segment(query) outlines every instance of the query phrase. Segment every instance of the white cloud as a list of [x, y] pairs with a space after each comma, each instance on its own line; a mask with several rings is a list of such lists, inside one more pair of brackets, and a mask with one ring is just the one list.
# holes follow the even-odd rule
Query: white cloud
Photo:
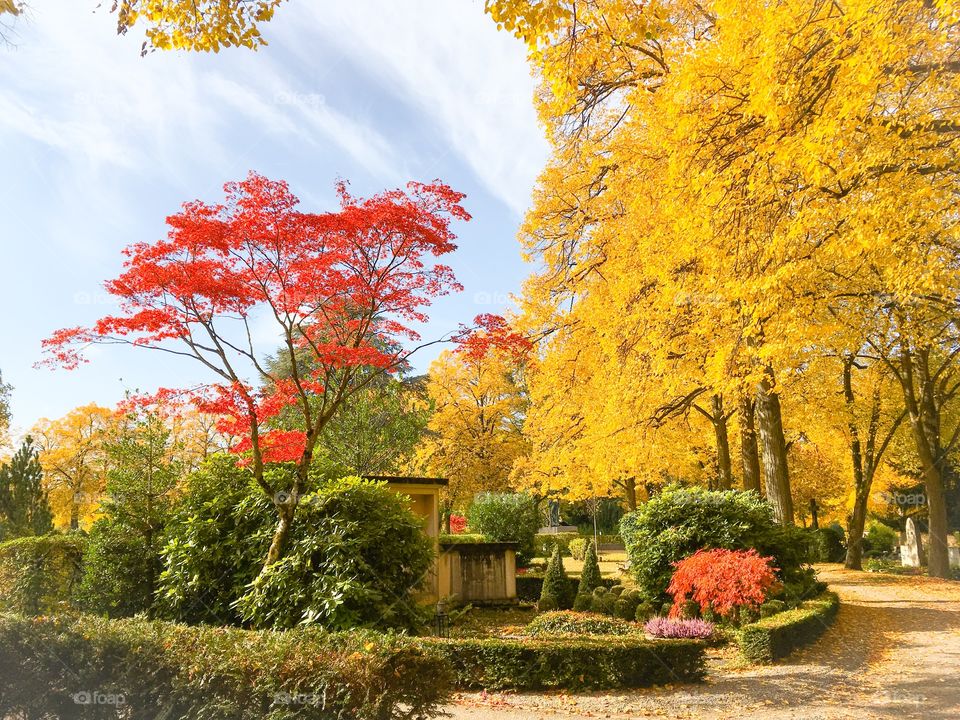
[[[299, 9], [326, 39], [375, 77], [397, 97], [413, 104], [425, 118], [439, 127], [449, 148], [463, 159], [487, 190], [518, 214], [528, 206], [532, 184], [547, 158], [548, 146], [537, 125], [531, 101], [535, 83], [528, 73], [516, 71], [526, 67], [524, 46], [507, 33], [498, 31], [479, 3], [414, 1], [386, 4], [377, 0], [356, 0], [350, 3], [299, 5]], [[299, 49], [306, 60], [308, 48]]]

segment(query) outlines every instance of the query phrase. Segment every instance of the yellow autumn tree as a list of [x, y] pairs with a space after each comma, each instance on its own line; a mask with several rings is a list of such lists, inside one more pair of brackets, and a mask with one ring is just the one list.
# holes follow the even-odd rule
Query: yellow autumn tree
[[417, 462], [425, 471], [450, 479], [444, 499], [447, 510], [464, 510], [476, 494], [483, 491], [498, 491], [510, 488], [510, 477], [515, 461], [525, 454], [527, 445], [522, 432], [527, 405], [522, 369], [519, 363], [507, 353], [492, 348], [481, 354], [453, 350], [442, 353], [430, 367], [427, 388], [434, 410], [427, 428], [426, 438], [417, 451]]
[[243, 0], [239, 2], [225, 2], [221, 0], [118, 0], [111, 9], [116, 13], [118, 34], [124, 34], [136, 26], [144, 27], [146, 38], [142, 50], [144, 54], [152, 50], [183, 50], [216, 52], [225, 47], [243, 47], [255, 49], [267, 43], [260, 34], [259, 25], [271, 20], [282, 0]]
[[116, 424], [116, 417], [113, 410], [93, 404], [76, 408], [57, 420], [41, 419], [32, 431], [40, 450], [40, 461], [44, 471], [44, 483], [54, 515], [54, 523], [57, 528], [68, 529], [88, 528], [95, 517], [106, 482], [109, 465], [107, 447]]
[[[792, 522], [793, 508], [781, 398], [806, 361], [824, 353], [823, 341], [847, 325], [836, 313], [882, 322], [897, 319], [898, 341], [888, 364], [897, 368], [928, 487], [933, 575], [946, 573], [946, 529], [937, 440], [923, 432], [936, 407], [924, 408], [923, 378], [937, 371], [925, 358], [951, 342], [953, 330], [934, 310], [956, 307], [955, 212], [957, 126], [948, 115], [958, 91], [955, 8], [949, 3], [788, 0], [767, 6], [741, 0], [659, 2], [627, 7], [616, 0], [594, 0], [557, 15], [536, 40], [532, 58], [544, 81], [537, 103], [555, 148], [522, 233], [526, 248], [541, 268], [526, 286], [528, 323], [545, 337], [560, 330], [576, 350], [596, 341], [591, 377], [637, 379], [641, 368], [665, 382], [658, 403], [670, 402], [683, 385], [740, 407], [742, 398], [753, 401], [765, 491], [782, 522]], [[610, 383], [606, 397], [628, 407], [618, 380]], [[537, 382], [562, 384], [560, 376], [531, 377], [531, 394]], [[617, 417], [608, 411], [606, 435], [617, 430]], [[653, 400], [659, 394], [643, 387], [640, 396]], [[660, 405], [644, 400], [640, 404], [654, 411]]]

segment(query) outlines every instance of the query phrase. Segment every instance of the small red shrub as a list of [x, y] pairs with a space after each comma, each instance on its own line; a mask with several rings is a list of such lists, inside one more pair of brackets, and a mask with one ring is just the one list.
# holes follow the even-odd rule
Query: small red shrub
[[451, 514], [449, 519], [450, 531], [451, 534], [462, 534], [466, 528], [467, 520], [463, 515]]
[[667, 590], [675, 601], [670, 613], [672, 618], [679, 615], [685, 602], [692, 599], [699, 604], [702, 611], [710, 609], [722, 618], [737, 614], [740, 609], [746, 607], [755, 608], [762, 604], [768, 595], [779, 588], [772, 557], [761, 557], [756, 550], [738, 551], [715, 549], [700, 551], [675, 564], [676, 569]]

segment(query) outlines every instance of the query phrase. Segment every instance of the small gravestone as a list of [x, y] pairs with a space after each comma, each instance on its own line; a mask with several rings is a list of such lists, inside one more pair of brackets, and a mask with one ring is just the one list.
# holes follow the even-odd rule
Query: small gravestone
[[924, 563], [924, 559], [922, 543], [919, 531], [913, 518], [908, 518], [906, 522], [905, 535], [905, 543], [900, 546], [901, 564], [906, 567], [921, 567]]
[[955, 569], [960, 568], [960, 547], [948, 547], [948, 553], [949, 565], [951, 569]]

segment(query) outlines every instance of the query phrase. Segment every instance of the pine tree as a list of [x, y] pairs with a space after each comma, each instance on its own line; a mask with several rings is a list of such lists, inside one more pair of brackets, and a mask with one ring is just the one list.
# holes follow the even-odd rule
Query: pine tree
[[42, 485], [43, 472], [32, 438], [28, 436], [10, 461], [0, 466], [0, 538], [7, 539], [30, 535], [41, 535], [53, 530], [52, 514], [46, 493]]
[[598, 562], [596, 543], [591, 540], [586, 551], [578, 590], [578, 594], [590, 595], [596, 587], [601, 586], [601, 575]]
[[571, 588], [563, 564], [559, 548], [556, 547], [548, 563], [541, 592], [540, 609], [569, 609], [572, 605]]

